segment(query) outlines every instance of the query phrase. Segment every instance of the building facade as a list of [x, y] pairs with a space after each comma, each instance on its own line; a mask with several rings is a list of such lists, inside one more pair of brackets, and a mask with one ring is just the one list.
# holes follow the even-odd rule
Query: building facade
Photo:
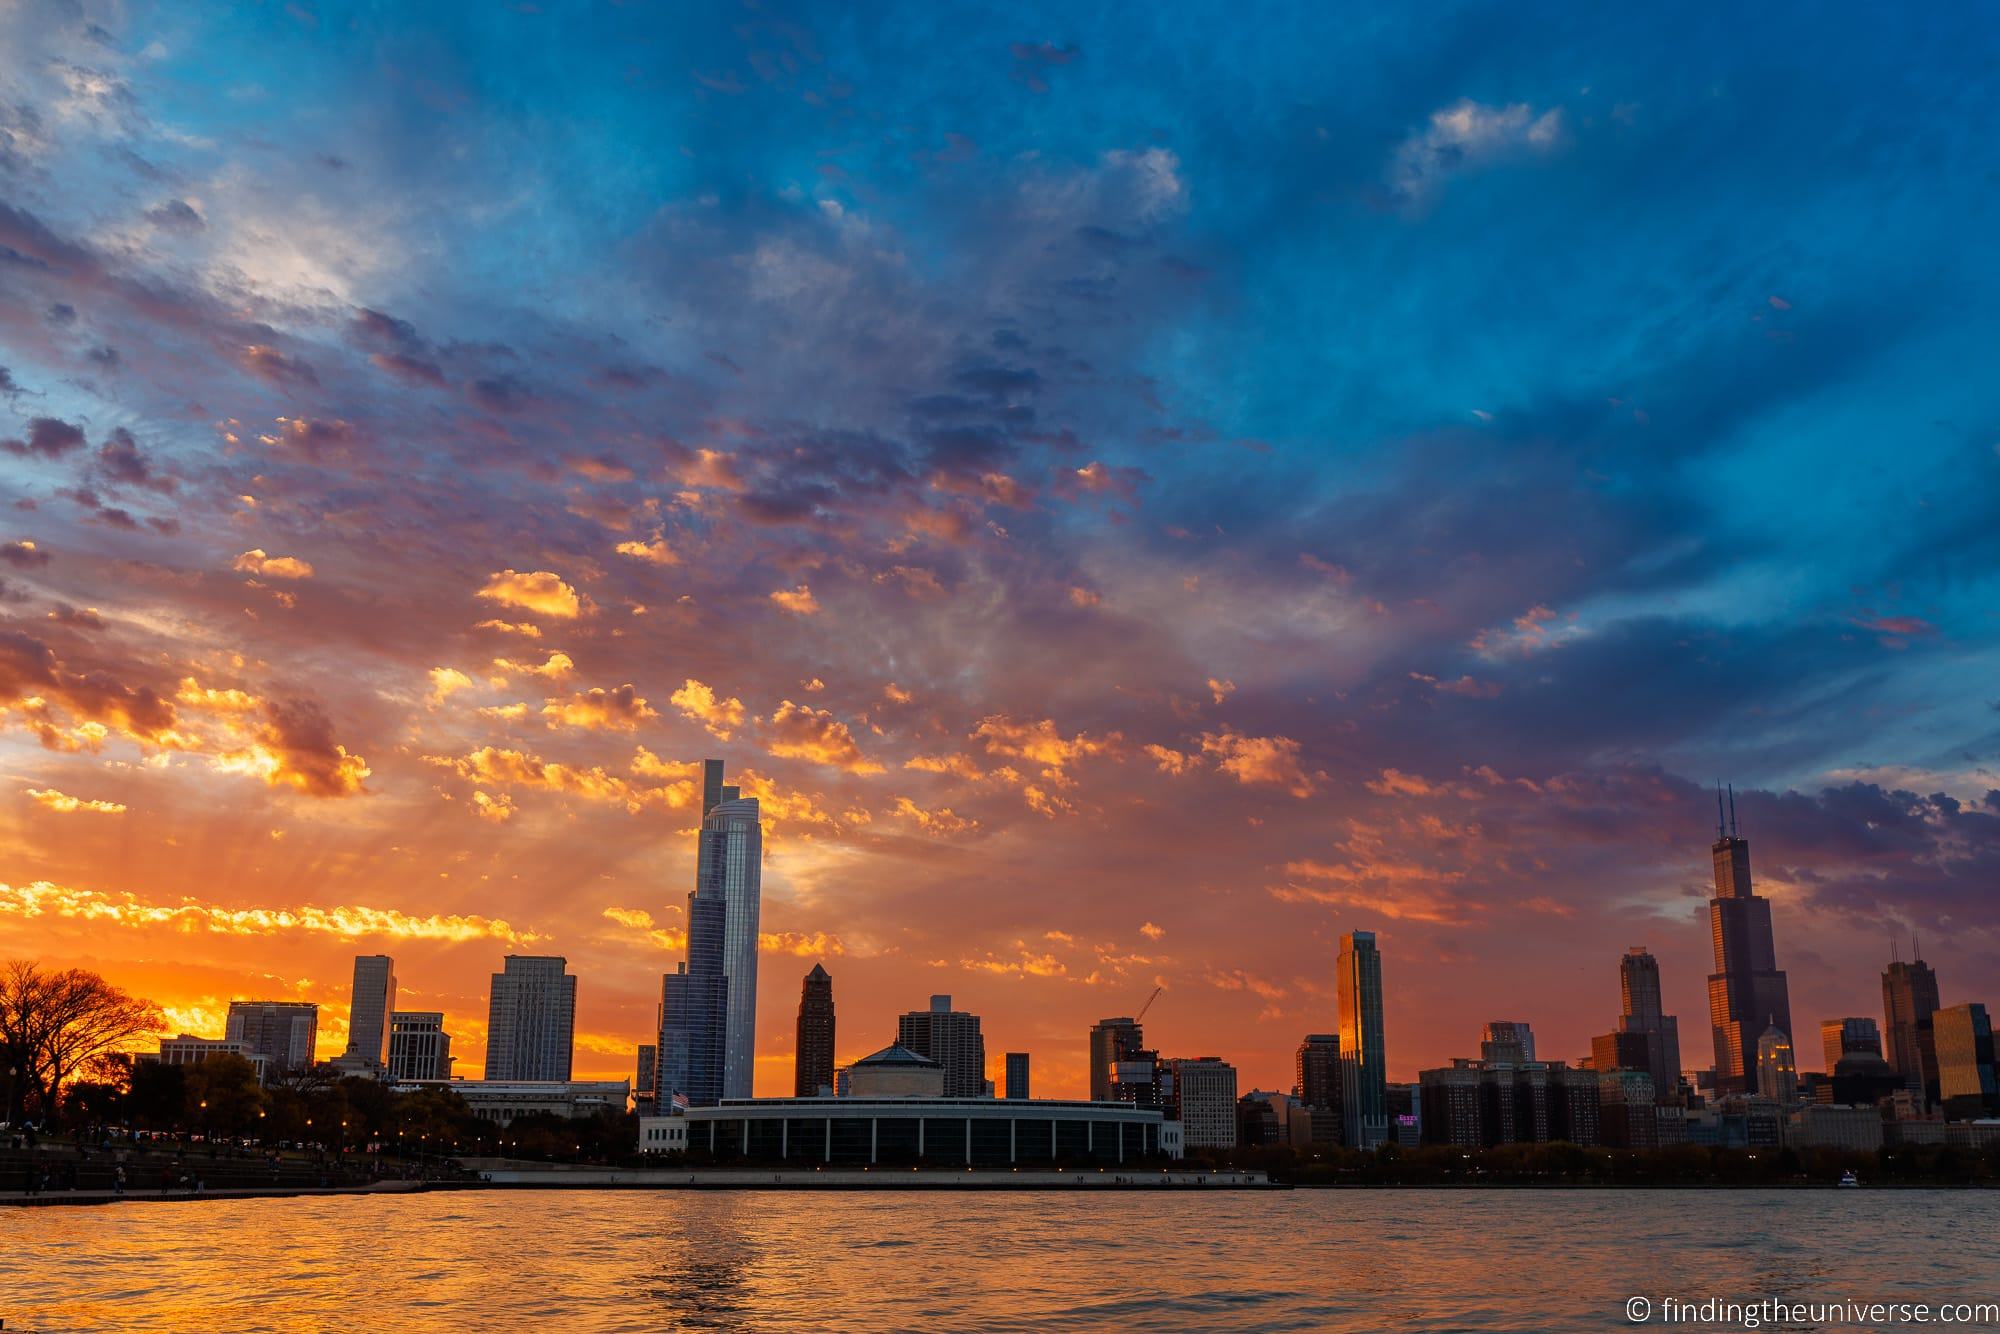
[[944, 1097], [980, 1097], [986, 1092], [985, 1053], [979, 1016], [953, 1009], [951, 995], [933, 995], [928, 1010], [908, 1012], [899, 1018], [897, 1044], [937, 1061], [944, 1071]]
[[1879, 1058], [1884, 1056], [1881, 1034], [1875, 1020], [1866, 1016], [1822, 1020], [1820, 1027], [1824, 1069], [1830, 1076], [1843, 1058], [1854, 1056], [1871, 1056]]
[[1004, 1090], [1005, 1097], [1010, 1100], [1025, 1100], [1031, 1098], [1030, 1073], [1030, 1054], [1025, 1052], [1007, 1052], [1004, 1058], [1005, 1081]]
[[242, 1043], [246, 1050], [263, 1057], [272, 1072], [310, 1068], [316, 1061], [317, 1003], [263, 1001], [231, 1001], [226, 1021], [225, 1040]]
[[218, 1055], [234, 1055], [249, 1061], [256, 1071], [259, 1082], [264, 1082], [269, 1060], [261, 1053], [253, 1050], [244, 1042], [225, 1039], [211, 1039], [182, 1034], [172, 1038], [162, 1038], [157, 1053], [142, 1053], [136, 1058], [142, 1061], [151, 1060], [167, 1065], [184, 1065], [197, 1064]]
[[1186, 1145], [1190, 1148], [1228, 1149], [1235, 1146], [1237, 1131], [1237, 1072], [1234, 1066], [1214, 1055], [1173, 1061], [1176, 1118], [1181, 1124]]
[[718, 896], [725, 908], [722, 971], [727, 980], [723, 1096], [747, 1099], [753, 1094], [761, 904], [762, 835], [757, 799], [727, 796], [734, 789], [718, 785], [722, 798], [704, 812], [699, 838], [697, 892]]
[[1093, 1101], [1115, 1101], [1113, 1089], [1113, 1067], [1118, 1061], [1130, 1059], [1144, 1047], [1141, 1025], [1131, 1017], [1102, 1018], [1091, 1028], [1089, 1042], [1090, 1076], [1090, 1096]]
[[387, 955], [356, 956], [354, 964], [349, 1021], [349, 1036], [346, 1054], [380, 1069], [387, 1066], [391, 1022], [390, 1017], [394, 1011], [397, 988], [393, 960]]
[[1761, 1097], [1775, 1101], [1782, 1105], [1792, 1103], [1797, 1097], [1798, 1083], [1795, 1053], [1790, 1036], [1774, 1022], [1764, 1030], [1755, 1047], [1755, 1065], [1756, 1091]]
[[[1656, 1097], [1663, 1100], [1677, 1092], [1682, 1071], [1677, 1018], [1663, 1012], [1661, 981], [1657, 960], [1643, 947], [1630, 947], [1620, 961], [1621, 1014], [1611, 1043], [1593, 1040], [1593, 1064], [1597, 1069], [1620, 1068], [1643, 1069], [1650, 1075]], [[1617, 1062], [1616, 1068], [1604, 1064], [1607, 1053]]]
[[1384, 1006], [1380, 957], [1373, 932], [1356, 931], [1341, 936], [1336, 983], [1343, 1082], [1342, 1096], [1343, 1140], [1349, 1147], [1373, 1149], [1387, 1141], [1388, 1132], [1386, 1105], [1386, 1060], [1384, 1050]]
[[[460, 1096], [474, 1116], [503, 1126], [526, 1115], [550, 1115], [578, 1119], [609, 1113], [622, 1116], [628, 1109], [631, 1091], [629, 1081], [572, 1081], [458, 1080], [450, 1082], [449, 1089]], [[415, 1084], [392, 1086], [392, 1092], [409, 1092], [426, 1086]]]
[[1338, 1034], [1315, 1034], [1305, 1037], [1296, 1053], [1294, 1095], [1306, 1122], [1306, 1143], [1317, 1146], [1339, 1145], [1343, 1131], [1342, 1103], [1343, 1085]]
[[452, 1079], [451, 1038], [443, 1029], [444, 1017], [443, 1012], [412, 1012], [396, 1011], [391, 1016], [387, 1070], [391, 1081], [443, 1081]]
[[676, 972], [663, 976], [658, 1043], [659, 1066], [654, 1089], [657, 1106], [664, 1108], [677, 1097], [692, 1105], [712, 1105], [725, 1097], [729, 982], [723, 971], [726, 947], [726, 902], [720, 893], [701, 885], [687, 899], [687, 956]]
[[1996, 1047], [1988, 1012], [1982, 1003], [1969, 1003], [1937, 1010], [1932, 1017], [1940, 1101], [1951, 1119], [1973, 1119], [2000, 1111], [2000, 1072], [1996, 1072]]
[[1940, 992], [1936, 972], [1919, 957], [1909, 963], [1893, 959], [1882, 975], [1886, 1059], [1908, 1087], [1934, 1099], [1939, 1081], [1932, 1041], [1932, 1016], [1940, 1007]]
[[531, 956], [505, 955], [502, 972], [490, 976], [488, 1042], [484, 1070], [486, 1080], [525, 1081], [568, 1081], [572, 1073], [576, 979], [566, 971], [566, 959], [560, 956]]
[[1777, 968], [1770, 901], [1754, 893], [1748, 840], [1739, 837], [1733, 818], [1733, 793], [1731, 797], [1731, 818], [1725, 833], [1718, 794], [1718, 838], [1711, 848], [1716, 895], [1709, 905], [1715, 969], [1708, 982], [1717, 1092], [1723, 1096], [1754, 1091], [1758, 1085], [1757, 1046], [1762, 1035], [1773, 1025], [1788, 1036], [1792, 1031], [1786, 974]]
[[795, 1096], [805, 1097], [829, 1095], [833, 1092], [836, 1031], [832, 980], [821, 964], [816, 964], [804, 978], [798, 1015], [795, 1054]]

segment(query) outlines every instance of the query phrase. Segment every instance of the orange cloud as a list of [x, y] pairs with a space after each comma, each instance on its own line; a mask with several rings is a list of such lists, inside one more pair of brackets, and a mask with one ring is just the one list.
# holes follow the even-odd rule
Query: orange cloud
[[1299, 761], [1300, 747], [1297, 741], [1284, 737], [1250, 737], [1226, 728], [1219, 732], [1202, 734], [1202, 752], [1214, 757], [1219, 768], [1235, 777], [1242, 785], [1271, 784], [1284, 787], [1295, 797], [1304, 798], [1316, 791], [1313, 782], [1304, 772]]
[[46, 880], [18, 887], [0, 883], [0, 913], [32, 919], [55, 918], [129, 927], [166, 926], [181, 930], [204, 930], [219, 934], [262, 936], [294, 932], [326, 934], [350, 940], [376, 936], [398, 939], [458, 942], [489, 939], [512, 944], [526, 944], [543, 938], [532, 932], [517, 930], [504, 921], [477, 916], [445, 915], [413, 916], [397, 910], [355, 906], [286, 908], [232, 908], [185, 898], [176, 903], [149, 902], [129, 892], [114, 893], [61, 886]]
[[546, 701], [542, 714], [551, 727], [561, 725], [600, 730], [632, 731], [642, 722], [655, 718], [659, 715], [629, 682], [611, 689], [595, 688], [573, 694], [566, 699]]
[[77, 798], [54, 789], [31, 789], [26, 790], [26, 795], [45, 809], [64, 814], [77, 813], [122, 814], [128, 809], [124, 804], [109, 801]]
[[900, 796], [895, 799], [895, 812], [928, 834], [947, 837], [975, 831], [979, 828], [977, 820], [960, 817], [949, 808], [926, 810], [918, 806], [908, 797]]
[[810, 615], [820, 612], [820, 605], [806, 584], [802, 583], [792, 590], [776, 590], [769, 594], [770, 600], [786, 611], [800, 615]]
[[495, 619], [489, 619], [475, 624], [474, 629], [489, 629], [497, 632], [517, 635], [528, 638], [540, 638], [542, 634], [540, 627], [531, 623], [518, 623]]
[[252, 549], [237, 556], [231, 564], [235, 571], [271, 578], [293, 580], [308, 579], [314, 574], [314, 567], [304, 560], [287, 556], [271, 557], [263, 549]]
[[764, 748], [774, 757], [802, 759], [838, 768], [853, 774], [869, 774], [883, 772], [882, 766], [867, 760], [862, 754], [848, 727], [831, 713], [784, 700], [770, 719]]
[[657, 535], [647, 542], [629, 540], [618, 544], [615, 549], [620, 554], [660, 566], [678, 565], [680, 559], [677, 553], [673, 551], [661, 536]]
[[432, 685], [428, 703], [433, 709], [441, 704], [454, 692], [472, 687], [474, 683], [465, 673], [449, 667], [437, 667], [431, 669], [427, 675]]
[[745, 710], [741, 700], [733, 697], [720, 699], [711, 687], [693, 678], [688, 678], [683, 686], [670, 696], [670, 700], [685, 716], [698, 721], [713, 735], [723, 741], [731, 740], [734, 730], [743, 722]]
[[521, 572], [509, 568], [489, 576], [487, 583], [476, 593], [478, 597], [543, 615], [563, 619], [574, 619], [582, 613], [582, 599], [575, 589], [556, 574], [547, 571]]
[[504, 675], [533, 675], [551, 679], [558, 679], [570, 673], [574, 668], [574, 662], [567, 654], [560, 651], [552, 651], [545, 662], [539, 666], [529, 665], [512, 659], [496, 658], [491, 665]]
[[1178, 776], [1188, 771], [1194, 763], [1194, 759], [1191, 755], [1156, 744], [1146, 744], [1143, 752], [1153, 759], [1161, 771]]
[[903, 768], [924, 772], [947, 774], [971, 780], [979, 780], [985, 775], [968, 757], [957, 753], [936, 756], [920, 755], [905, 761]]
[[1042, 766], [1043, 776], [1053, 782], [1067, 783], [1066, 769], [1080, 759], [1106, 752], [1120, 739], [1117, 733], [1096, 739], [1081, 733], [1067, 739], [1061, 736], [1052, 720], [1045, 719], [1033, 722], [1018, 721], [1002, 715], [992, 715], [982, 720], [971, 732], [972, 739], [983, 741], [988, 753], [1027, 760]]

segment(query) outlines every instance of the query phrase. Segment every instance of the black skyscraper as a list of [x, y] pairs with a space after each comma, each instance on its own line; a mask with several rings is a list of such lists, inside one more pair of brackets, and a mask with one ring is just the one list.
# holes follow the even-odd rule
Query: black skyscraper
[[795, 1097], [812, 1097], [832, 1089], [834, 1082], [835, 1048], [835, 1014], [831, 978], [821, 965], [816, 964], [804, 979], [797, 1023]]
[[1770, 902], [1753, 892], [1748, 841], [1738, 836], [1731, 793], [1727, 824], [1723, 823], [1721, 797], [1718, 793], [1718, 838], [1712, 848], [1716, 896], [1709, 905], [1716, 972], [1709, 977], [1709, 994], [1718, 1094], [1757, 1092], [1757, 1043], [1773, 1024], [1789, 1038], [1792, 1032], [1786, 975], [1776, 967]]

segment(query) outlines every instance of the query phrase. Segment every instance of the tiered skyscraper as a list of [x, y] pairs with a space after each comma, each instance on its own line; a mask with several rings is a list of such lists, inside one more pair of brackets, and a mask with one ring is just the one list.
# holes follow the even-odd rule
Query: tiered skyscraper
[[378, 1067], [386, 1067], [390, 1040], [391, 1016], [394, 1012], [397, 986], [392, 958], [385, 955], [361, 955], [355, 959], [351, 998], [347, 1054], [357, 1056]]
[[565, 1081], [571, 1079], [577, 978], [567, 973], [564, 956], [505, 956], [502, 972], [491, 975], [488, 1036], [484, 1075], [486, 1080]]
[[726, 905], [720, 892], [700, 885], [687, 898], [687, 958], [675, 973], [663, 977], [658, 1048], [659, 1070], [655, 1083], [656, 1105], [664, 1112], [677, 1095], [693, 1106], [713, 1105], [725, 1095], [729, 981], [724, 974]]
[[1786, 976], [1776, 965], [1770, 902], [1753, 892], [1748, 841], [1740, 837], [1735, 822], [1732, 792], [1727, 825], [1722, 820], [1721, 793], [1718, 797], [1718, 837], [1712, 848], [1716, 896], [1709, 904], [1715, 971], [1708, 979], [1715, 1059], [1716, 1091], [1722, 1095], [1758, 1092], [1757, 1050], [1760, 1039], [1774, 1026], [1789, 1039], [1792, 1029]]
[[1644, 1070], [1651, 1077], [1656, 1099], [1667, 1100], [1679, 1084], [1681, 1060], [1677, 1018], [1663, 1013], [1661, 980], [1658, 962], [1644, 947], [1630, 947], [1620, 961], [1621, 1014], [1615, 1032], [1593, 1039], [1593, 1064], [1599, 1071]]
[[1341, 936], [1337, 975], [1338, 1033], [1342, 1075], [1343, 1142], [1350, 1147], [1372, 1149], [1386, 1142], [1388, 1134], [1381, 961], [1373, 932], [1357, 931]]
[[722, 784], [722, 763], [711, 759], [704, 764], [704, 810], [699, 839], [697, 892], [715, 895], [724, 907], [722, 972], [727, 982], [723, 1097], [753, 1097], [756, 1026], [756, 1002], [761, 900], [761, 825], [757, 800], [741, 798], [737, 788]]
[[836, 1022], [831, 977], [817, 962], [804, 979], [797, 1024], [794, 1096], [812, 1097], [832, 1090], [834, 1082]]

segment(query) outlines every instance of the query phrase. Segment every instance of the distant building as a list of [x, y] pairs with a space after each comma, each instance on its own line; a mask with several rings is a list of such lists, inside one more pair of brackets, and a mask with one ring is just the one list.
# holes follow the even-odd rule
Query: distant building
[[1909, 1088], [1935, 1100], [1939, 1081], [1933, 1045], [1932, 1017], [1940, 1007], [1938, 979], [1933, 969], [1919, 957], [1912, 962], [1892, 961], [1882, 975], [1885, 1040], [1884, 1056]]
[[567, 973], [565, 957], [506, 955], [502, 972], [491, 975], [485, 1078], [490, 1081], [569, 1081], [572, 1071], [576, 979]]
[[1236, 1145], [1237, 1073], [1234, 1067], [1216, 1056], [1174, 1060], [1173, 1068], [1179, 1120], [1182, 1125], [1187, 1147], [1228, 1149]]
[[1293, 1114], [1297, 1107], [1296, 1098], [1280, 1092], [1253, 1090], [1237, 1098], [1235, 1145], [1246, 1147], [1267, 1147], [1290, 1146], [1292, 1139], [1291, 1127]]
[[266, 1001], [231, 1001], [227, 1017], [224, 1039], [242, 1043], [246, 1050], [263, 1056], [271, 1073], [310, 1068], [315, 1062], [318, 1005], [313, 1003]]
[[937, 1061], [944, 1069], [943, 1097], [981, 1097], [986, 1091], [985, 1052], [979, 1016], [953, 1009], [950, 995], [933, 995], [928, 1010], [908, 1012], [899, 1018], [897, 1044]]
[[1398, 1144], [1417, 1137], [1424, 1143], [1469, 1148], [1518, 1143], [1568, 1142], [1591, 1146], [1599, 1143], [1598, 1078], [1593, 1072], [1573, 1069], [1560, 1062], [1485, 1062], [1460, 1057], [1450, 1067], [1421, 1071], [1412, 1110], [1398, 1115]]
[[264, 1080], [269, 1060], [264, 1054], [253, 1050], [244, 1042], [225, 1039], [211, 1039], [182, 1034], [176, 1037], [161, 1039], [157, 1053], [141, 1053], [137, 1059], [141, 1061], [154, 1061], [166, 1065], [184, 1065], [197, 1064], [218, 1055], [234, 1055], [250, 1061], [261, 1084]]
[[1535, 1060], [1535, 1042], [1529, 1023], [1515, 1021], [1489, 1021], [1484, 1025], [1481, 1043], [1481, 1060], [1487, 1063], [1523, 1064]]
[[1386, 1068], [1381, 962], [1373, 932], [1357, 931], [1341, 936], [1336, 984], [1343, 1081], [1343, 1141], [1350, 1147], [1369, 1149], [1379, 1147], [1389, 1137], [1385, 1102]]
[[849, 1085], [842, 1096], [858, 1099], [910, 1098], [943, 1098], [948, 1073], [941, 1063], [902, 1045], [892, 1045], [858, 1060], [845, 1069]]
[[[631, 1090], [629, 1081], [579, 1081], [453, 1080], [447, 1087], [462, 1098], [474, 1116], [503, 1126], [522, 1116], [541, 1114], [579, 1119], [609, 1112], [622, 1116], [628, 1109]], [[397, 1086], [392, 1091], [409, 1092], [424, 1085]]]
[[1644, 947], [1628, 948], [1620, 963], [1621, 1016], [1613, 1033], [1593, 1039], [1592, 1065], [1596, 1070], [1637, 1069], [1649, 1073], [1657, 1099], [1664, 1100], [1676, 1094], [1680, 1081], [1680, 1050], [1676, 1017], [1663, 1013], [1658, 962]]
[[390, 1035], [390, 1017], [394, 1012], [397, 986], [392, 958], [386, 955], [364, 955], [355, 957], [349, 1019], [349, 1037], [345, 1055], [355, 1057], [379, 1070], [386, 1068]]
[[832, 1093], [834, 1078], [836, 1025], [832, 981], [823, 966], [817, 963], [804, 978], [798, 1015], [795, 1052], [795, 1096], [809, 1097]]
[[1784, 1141], [1792, 1147], [1837, 1149], [1861, 1152], [1872, 1152], [1882, 1149], [1885, 1141], [1885, 1122], [1874, 1107], [1807, 1105], [1788, 1115]]
[[1657, 1112], [1657, 1092], [1648, 1073], [1640, 1068], [1596, 1071], [1598, 1127], [1602, 1143], [1608, 1147], [1647, 1150], [1658, 1147], [1660, 1122]]
[[1717, 1091], [1724, 1096], [1752, 1091], [1758, 1087], [1758, 1042], [1772, 1025], [1788, 1037], [1792, 1030], [1786, 974], [1777, 968], [1769, 900], [1753, 893], [1748, 840], [1739, 837], [1735, 823], [1732, 792], [1726, 832], [1718, 793], [1718, 837], [1712, 848], [1716, 897], [1710, 901], [1710, 923], [1716, 970], [1708, 979]]
[[1340, 1144], [1343, 1129], [1342, 1106], [1342, 1078], [1339, 1039], [1337, 1034], [1315, 1034], [1305, 1037], [1296, 1053], [1294, 1094], [1308, 1121], [1307, 1142], [1318, 1147]]
[[1391, 1142], [1403, 1147], [1416, 1147], [1422, 1143], [1422, 1106], [1420, 1085], [1409, 1083], [1390, 1083], [1385, 1086], [1386, 1102]]
[[1852, 1055], [1870, 1055], [1879, 1058], [1884, 1056], [1881, 1034], [1874, 1019], [1862, 1016], [1823, 1020], [1820, 1025], [1824, 1070], [1831, 1075], [1842, 1058]]
[[757, 799], [735, 796], [735, 789], [721, 784], [721, 762], [706, 761], [704, 771], [704, 793], [706, 797], [711, 764], [719, 800], [704, 809], [699, 838], [697, 890], [719, 895], [725, 906], [725, 929], [722, 971], [727, 980], [723, 1097], [746, 1098], [753, 1095], [761, 902], [762, 832]]
[[387, 1071], [389, 1080], [404, 1082], [451, 1080], [452, 1076], [451, 1038], [443, 1029], [444, 1016], [442, 1012], [417, 1012], [395, 1011], [391, 1017]]
[[1789, 1035], [1775, 1021], [1767, 1026], [1755, 1047], [1755, 1071], [1758, 1095], [1784, 1105], [1796, 1100], [1798, 1084], [1795, 1055]]
[[1093, 1101], [1117, 1101], [1113, 1091], [1113, 1067], [1118, 1061], [1130, 1059], [1144, 1047], [1141, 1024], [1129, 1017], [1102, 1018], [1091, 1028], [1089, 1042], [1090, 1074], [1090, 1096]]
[[655, 1089], [658, 1073], [658, 1049], [656, 1044], [638, 1044], [636, 1051], [633, 1091], [634, 1107], [643, 1114], [651, 1114], [656, 1107]]
[[2000, 1072], [1996, 1072], [1996, 1047], [1988, 1012], [1982, 1003], [1969, 1003], [1937, 1010], [1932, 1017], [1939, 1082], [1939, 1098], [1950, 1120], [1971, 1120], [2000, 1111]]
[[1025, 1100], [1030, 1098], [1030, 1054], [1025, 1052], [1010, 1052], [1005, 1054], [1005, 1097], [1010, 1100]]
[[1170, 1063], [1161, 1061], [1157, 1053], [1149, 1048], [1129, 1052], [1111, 1065], [1109, 1097], [1095, 1101], [1114, 1101], [1136, 1106], [1161, 1108], [1169, 1120], [1173, 1119], [1174, 1084]]

